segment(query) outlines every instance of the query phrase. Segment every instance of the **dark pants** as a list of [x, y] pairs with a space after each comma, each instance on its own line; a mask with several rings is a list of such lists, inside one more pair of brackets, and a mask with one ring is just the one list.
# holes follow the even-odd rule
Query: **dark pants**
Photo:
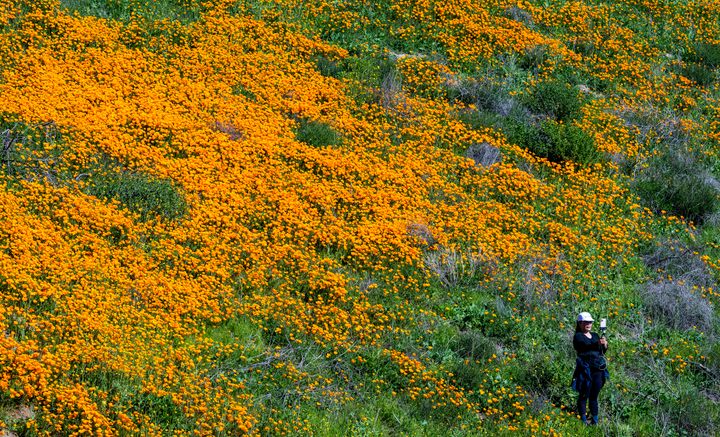
[[586, 404], [589, 399], [590, 412], [593, 418], [593, 421], [597, 421], [598, 414], [598, 395], [605, 382], [604, 371], [600, 370], [593, 370], [591, 373], [591, 382], [589, 391], [583, 390], [579, 391], [578, 406], [578, 411], [583, 420], [586, 418]]

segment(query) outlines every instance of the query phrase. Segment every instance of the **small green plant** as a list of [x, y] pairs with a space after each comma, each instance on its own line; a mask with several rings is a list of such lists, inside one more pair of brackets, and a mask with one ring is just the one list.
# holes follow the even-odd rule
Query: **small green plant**
[[238, 83], [238, 84], [233, 85], [231, 89], [231, 93], [236, 96], [241, 95], [245, 97], [251, 101], [256, 101], [257, 97], [252, 91], [248, 89], [242, 84]]
[[298, 125], [295, 131], [297, 140], [308, 144], [312, 146], [320, 147], [335, 146], [340, 144], [341, 138], [340, 134], [328, 124], [317, 120], [311, 120], [303, 118], [298, 121]]
[[139, 215], [141, 221], [147, 221], [156, 218], [171, 220], [180, 219], [187, 211], [188, 207], [184, 198], [175, 185], [170, 180], [156, 179], [142, 173], [124, 172], [120, 173], [113, 173], [100, 177], [95, 177], [93, 181], [88, 188], [88, 193], [102, 199], [114, 199], [118, 201], [129, 210]]
[[524, 104], [537, 115], [554, 119], [559, 121], [568, 122], [577, 118], [581, 115], [580, 111], [583, 104], [581, 97], [576, 89], [561, 81], [557, 80], [548, 80], [539, 83], [525, 98]]
[[697, 391], [689, 387], [681, 387], [680, 392], [674, 396], [665, 396], [661, 398], [660, 408], [658, 414], [661, 418], [660, 422], [669, 421], [674, 424], [681, 433], [680, 435], [714, 435], [717, 431], [716, 427], [720, 417], [720, 409], [716, 403]]

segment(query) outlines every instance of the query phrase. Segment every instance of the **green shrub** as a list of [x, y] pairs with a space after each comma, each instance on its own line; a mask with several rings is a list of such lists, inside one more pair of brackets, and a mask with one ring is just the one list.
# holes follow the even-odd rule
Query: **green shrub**
[[467, 331], [461, 331], [458, 337], [451, 342], [450, 347], [458, 356], [475, 361], [476, 360], [485, 360], [491, 357], [496, 351], [496, 347], [493, 341], [476, 331], [471, 330]]
[[518, 64], [521, 68], [535, 72], [537, 72], [542, 65], [550, 58], [548, 46], [543, 44], [541, 44], [526, 49], [520, 58]]
[[578, 91], [565, 83], [557, 80], [549, 80], [540, 83], [526, 96], [524, 102], [530, 110], [539, 115], [544, 116], [560, 121], [567, 122], [577, 118], [581, 115], [580, 111], [583, 103], [582, 99]]
[[548, 138], [547, 151], [547, 156], [550, 160], [559, 162], [569, 160], [585, 165], [593, 164], [600, 161], [602, 154], [597, 148], [595, 141], [592, 137], [577, 126], [569, 124], [559, 124], [549, 120], [542, 124], [543, 131]]
[[324, 76], [329, 77], [340, 78], [345, 70], [345, 66], [343, 65], [342, 60], [333, 59], [326, 57], [328, 56], [318, 55], [313, 60], [319, 72]]
[[245, 97], [251, 101], [257, 101], [257, 97], [252, 91], [248, 89], [242, 84], [239, 83], [232, 86], [231, 91], [232, 95], [241, 95]]
[[704, 170], [703, 165], [688, 154], [684, 155], [680, 152], [671, 151], [652, 161], [646, 169], [636, 177], [634, 186], [645, 205], [656, 211], [663, 210], [695, 222], [701, 222], [713, 213], [717, 211], [720, 206], [720, 199], [717, 188], [713, 186], [712, 179], [708, 172]]
[[554, 162], [562, 162], [570, 160], [582, 165], [589, 165], [600, 161], [603, 155], [597, 148], [594, 139], [580, 128], [569, 124], [558, 123], [552, 120], [546, 120], [538, 124], [534, 124], [515, 119], [508, 119], [501, 126], [509, 141], [526, 148], [538, 156], [544, 157]]
[[693, 48], [692, 52], [685, 57], [692, 61], [700, 62], [709, 67], [714, 68], [720, 66], [720, 44], [716, 43], [696, 43]]
[[682, 68], [681, 74], [701, 86], [708, 86], [712, 84], [715, 80], [715, 73], [702, 64], [696, 63], [691, 63]]
[[114, 199], [118, 201], [127, 209], [139, 215], [142, 222], [156, 218], [171, 220], [180, 218], [185, 214], [188, 208], [184, 198], [175, 185], [170, 180], [159, 180], [141, 173], [122, 172], [122, 173], [110, 174], [102, 177], [96, 176], [88, 188], [89, 193], [101, 199]]
[[297, 140], [309, 144], [309, 145], [319, 147], [334, 146], [339, 144], [341, 140], [340, 135], [328, 124], [320, 121], [305, 119], [304, 118], [299, 120], [295, 133]]
[[517, 362], [510, 369], [514, 381], [530, 393], [532, 397], [543, 403], [550, 402], [556, 405], [574, 405], [576, 397], [569, 387], [575, 364], [575, 357], [569, 357], [555, 351], [544, 350], [540, 349], [536, 350], [531, 349], [520, 355]]
[[578, 37], [572, 40], [571, 45], [571, 49], [575, 52], [581, 55], [585, 56], [589, 56], [593, 54], [596, 50], [595, 43], [591, 39]]
[[494, 113], [478, 110], [469, 110], [461, 113], [459, 117], [462, 122], [472, 129], [480, 130], [485, 128], [502, 126], [503, 120], [500, 116]]
[[450, 369], [454, 376], [454, 380], [453, 383], [470, 390], [475, 390], [483, 384], [483, 379], [488, 377], [482, 366], [471, 360], [465, 360], [453, 364]]

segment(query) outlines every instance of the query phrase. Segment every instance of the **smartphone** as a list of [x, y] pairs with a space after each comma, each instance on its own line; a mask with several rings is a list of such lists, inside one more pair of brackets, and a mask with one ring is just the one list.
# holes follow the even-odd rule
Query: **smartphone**
[[604, 330], [605, 329], [607, 328], [606, 319], [602, 318], [600, 322], [600, 328]]

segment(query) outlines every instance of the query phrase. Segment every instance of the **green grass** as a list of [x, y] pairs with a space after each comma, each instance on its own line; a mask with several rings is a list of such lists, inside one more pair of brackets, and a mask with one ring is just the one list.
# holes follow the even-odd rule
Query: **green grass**
[[299, 120], [297, 129], [295, 130], [296, 138], [300, 141], [316, 147], [323, 147], [336, 146], [340, 144], [342, 139], [340, 134], [332, 127], [327, 123], [316, 120], [303, 119]]
[[172, 220], [180, 219], [188, 211], [188, 206], [182, 194], [170, 180], [157, 179], [143, 173], [122, 172], [120, 173], [111, 173], [100, 176], [94, 176], [87, 189], [88, 193], [104, 200], [116, 200], [125, 208], [131, 212], [137, 214], [141, 221], [147, 221], [155, 219]]

